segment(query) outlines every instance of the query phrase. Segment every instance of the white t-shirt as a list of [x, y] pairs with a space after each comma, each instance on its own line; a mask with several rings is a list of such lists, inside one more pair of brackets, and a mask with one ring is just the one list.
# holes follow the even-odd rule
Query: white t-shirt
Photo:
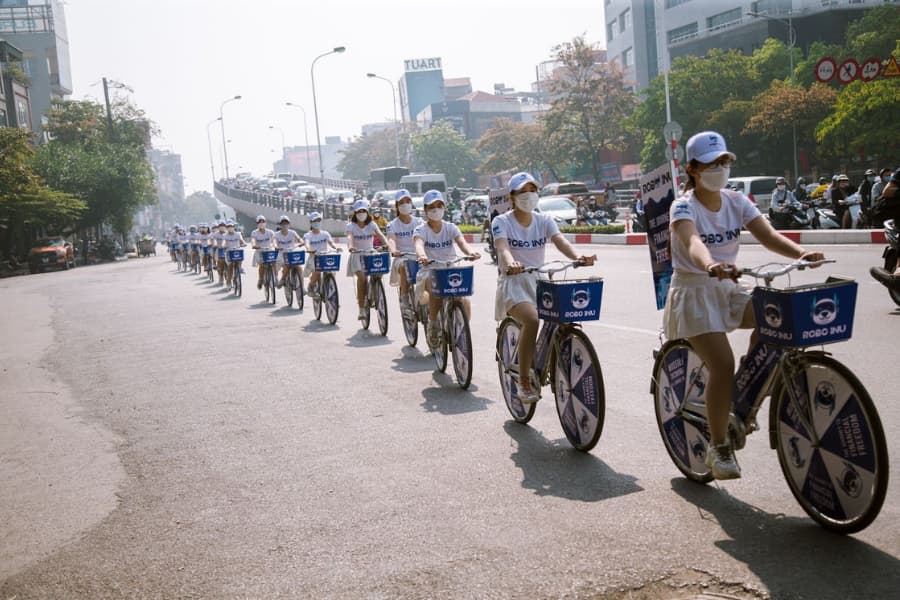
[[379, 230], [377, 225], [374, 221], [370, 221], [367, 225], [361, 227], [355, 222], [348, 223], [346, 230], [348, 237], [352, 237], [353, 243], [353, 247], [357, 250], [372, 250], [375, 232]]
[[210, 235], [212, 234], [206, 233], [199, 233], [198, 235], [198, 239], [201, 246], [205, 247], [209, 245]]
[[220, 233], [217, 229], [210, 234], [210, 245], [214, 247], [224, 247], [223, 242], [223, 236], [226, 234]]
[[541, 213], [533, 212], [531, 224], [526, 228], [519, 224], [514, 215], [514, 211], [510, 210], [494, 218], [491, 226], [494, 239], [507, 239], [511, 253], [514, 259], [525, 267], [538, 267], [544, 264], [546, 244], [554, 236], [560, 233], [558, 226], [552, 217]]
[[188, 244], [190, 239], [188, 234], [183, 233], [177, 235], [177, 241], [181, 244]]
[[443, 261], [454, 261], [457, 257], [454, 245], [456, 238], [462, 235], [458, 227], [454, 224], [447, 221], [441, 221], [441, 228], [439, 232], [435, 233], [426, 221], [421, 224], [414, 230], [414, 238], [419, 238], [423, 240], [425, 249], [425, 253], [428, 258], [432, 260]]
[[189, 240], [191, 244], [199, 245], [201, 243], [202, 239], [202, 235], [198, 232], [192, 232], [194, 233], [189, 233]]
[[236, 231], [233, 233], [226, 233], [222, 235], [222, 240], [226, 249], [236, 249], [241, 247], [241, 243], [243, 240], [242, 234]]
[[415, 247], [413, 237], [416, 228], [424, 222], [420, 217], [411, 216], [410, 223], [403, 223], [398, 216], [388, 224], [387, 230], [388, 234], [394, 236], [396, 247], [399, 252], [404, 252], [415, 253]]
[[331, 234], [327, 231], [320, 229], [318, 233], [315, 233], [311, 230], [304, 234], [303, 238], [307, 246], [311, 252], [324, 252], [329, 249], [332, 238]]
[[275, 232], [268, 228], [261, 232], [257, 227], [251, 234], [251, 238], [256, 241], [256, 243], [259, 249], [271, 249], [273, 245], [274, 241]]
[[274, 235], [275, 244], [277, 249], [282, 250], [290, 250], [296, 248], [302, 240], [296, 230], [288, 229], [286, 235], [279, 229]]
[[[737, 258], [741, 229], [760, 215], [758, 208], [744, 195], [740, 193], [722, 190], [722, 204], [719, 212], [713, 212], [704, 207], [695, 197], [693, 190], [674, 201], [670, 209], [670, 227], [680, 220], [688, 220], [693, 222], [703, 242], [709, 251], [713, 261], [734, 264]], [[670, 239], [673, 265], [673, 269], [695, 273], [705, 273], [702, 269], [697, 267], [690, 258], [687, 247], [671, 232]]]

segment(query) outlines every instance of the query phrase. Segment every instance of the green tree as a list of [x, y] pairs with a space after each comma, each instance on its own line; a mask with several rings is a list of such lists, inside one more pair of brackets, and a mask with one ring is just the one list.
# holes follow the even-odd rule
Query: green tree
[[507, 119], [498, 119], [493, 126], [477, 141], [476, 150], [483, 158], [478, 170], [481, 174], [489, 175], [511, 170], [532, 172], [547, 169], [556, 180], [560, 179], [561, 169], [572, 163], [572, 157], [568, 154], [566, 145], [560, 143], [561, 135], [550, 135], [542, 120], [527, 124]]
[[864, 150], [865, 154], [877, 156], [884, 162], [894, 161], [900, 152], [900, 123], [897, 119], [897, 112], [900, 105], [900, 86], [895, 79], [878, 79], [872, 82], [856, 81], [847, 86], [838, 97], [832, 114], [822, 121], [815, 133], [817, 141], [825, 147], [830, 149], [836, 158], [845, 157], [851, 154], [851, 150]]
[[864, 12], [862, 17], [849, 25], [847, 31], [848, 48], [849, 54], [855, 56], [860, 63], [872, 57], [884, 59], [897, 50], [898, 42], [897, 33], [900, 29], [900, 7], [884, 5]]
[[628, 145], [628, 131], [625, 120], [632, 114], [637, 102], [634, 94], [624, 88], [621, 73], [611, 69], [608, 65], [597, 61], [594, 49], [580, 36], [556, 47], [556, 57], [562, 66], [562, 74], [551, 83], [551, 92], [555, 97], [548, 112], [543, 117], [549, 136], [557, 136], [566, 143], [570, 154], [586, 157], [595, 181], [600, 181], [601, 154], [604, 150], [621, 151]]
[[[394, 166], [396, 162], [396, 133], [394, 129], [389, 129], [356, 138], [341, 152], [343, 156], [339, 162], [337, 168], [342, 174], [344, 178], [367, 181], [371, 170], [389, 166]], [[401, 160], [404, 155], [404, 151], [408, 144], [409, 134], [405, 130], [401, 134]]]
[[3, 192], [0, 196], [0, 222], [4, 253], [9, 254], [14, 244], [24, 250], [25, 239], [24, 230], [27, 226], [33, 230], [42, 229], [52, 233], [65, 233], [72, 227], [86, 207], [83, 202], [66, 193], [50, 189], [31, 167], [34, 154], [30, 132], [22, 129], [1, 127], [0, 132], [0, 188]]
[[418, 170], [445, 174], [449, 185], [458, 185], [463, 181], [473, 181], [475, 168], [479, 161], [471, 143], [461, 134], [455, 130], [448, 121], [437, 121], [432, 127], [413, 136], [412, 141], [413, 154], [415, 158], [414, 163]]
[[108, 131], [103, 106], [89, 101], [62, 101], [50, 111], [47, 130], [52, 139], [37, 150], [34, 160], [35, 169], [53, 187], [74, 195], [87, 203], [87, 210], [83, 213], [80, 226], [93, 227], [106, 223], [123, 235], [130, 231], [135, 210], [156, 202], [153, 172], [147, 159], [147, 147], [153, 126], [140, 111], [126, 102], [117, 103], [113, 108], [113, 131]]

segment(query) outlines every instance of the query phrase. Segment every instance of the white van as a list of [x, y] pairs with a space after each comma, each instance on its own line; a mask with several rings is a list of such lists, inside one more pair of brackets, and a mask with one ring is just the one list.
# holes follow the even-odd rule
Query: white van
[[430, 190], [437, 190], [445, 194], [447, 185], [445, 174], [434, 174], [416, 173], [401, 177], [399, 183], [399, 188], [408, 190], [412, 196], [421, 196]]
[[764, 212], [768, 210], [771, 202], [771, 197], [775, 187], [777, 176], [751, 176], [747, 177], [735, 177], [728, 179], [728, 183], [735, 189], [741, 192], [757, 205], [760, 210]]

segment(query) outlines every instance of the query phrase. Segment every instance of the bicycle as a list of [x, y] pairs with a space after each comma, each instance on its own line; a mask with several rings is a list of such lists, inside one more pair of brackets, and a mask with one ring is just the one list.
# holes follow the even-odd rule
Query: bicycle
[[[744, 447], [747, 435], [760, 428], [755, 419], [765, 398], [771, 396], [773, 404], [769, 411], [769, 444], [776, 451], [781, 470], [794, 497], [809, 516], [823, 527], [842, 534], [861, 531], [877, 517], [887, 492], [889, 470], [886, 441], [880, 419], [868, 392], [852, 371], [825, 352], [808, 348], [851, 338], [857, 285], [851, 278], [828, 277], [824, 283], [776, 289], [771, 281], [794, 270], [834, 261], [796, 261], [774, 270], [762, 271], [767, 265], [739, 272], [765, 282], [753, 289], [752, 298], [759, 341], [741, 361], [735, 376], [734, 396], [728, 429], [728, 441], [736, 451]], [[656, 350], [651, 385], [658, 427], [665, 446], [676, 467], [689, 479], [704, 484], [714, 479], [704, 460], [709, 440], [704, 393], [708, 370], [685, 339], [669, 340]]]
[[179, 271], [186, 272], [189, 270], [190, 252], [190, 243], [182, 243], [180, 246], [180, 250], [178, 254], [179, 260]]
[[190, 267], [193, 273], [198, 275], [201, 273], [200, 254], [200, 244], [193, 244], [193, 242], [190, 246]]
[[225, 284], [225, 273], [227, 268], [226, 259], [226, 249], [218, 246], [215, 253], [216, 257], [216, 270], [218, 273], [218, 282], [220, 286]]
[[259, 249], [260, 257], [260, 262], [264, 265], [262, 282], [265, 295], [265, 302], [275, 305], [276, 301], [276, 278], [275, 265], [279, 251], [275, 250]]
[[320, 273], [319, 281], [312, 287], [314, 315], [317, 320], [321, 319], [323, 304], [329, 324], [334, 325], [339, 315], [339, 297], [338, 288], [333, 273], [340, 269], [341, 257], [339, 253], [333, 252], [316, 252], [313, 259], [315, 271]]
[[215, 279], [214, 274], [214, 270], [213, 261], [214, 259], [212, 249], [208, 246], [203, 246], [203, 256], [205, 263], [205, 267], [207, 278], [209, 283], [213, 283]]
[[[552, 274], [583, 265], [580, 261], [551, 261], [543, 265], [524, 269], [524, 273], [535, 272], [548, 275], [550, 279], [539, 279], [536, 297], [538, 313], [543, 322], [537, 338], [532, 369], [529, 375], [533, 389], [539, 389], [549, 383], [554, 396], [559, 421], [568, 440], [578, 451], [589, 452], [597, 443], [601, 435], [605, 418], [605, 387], [600, 364], [593, 345], [580, 326], [580, 322], [599, 319], [604, 281], [600, 278], [553, 281]], [[518, 344], [521, 337], [519, 324], [512, 317], [506, 316], [497, 329], [496, 359], [501, 387], [507, 408], [515, 421], [524, 424], [530, 421], [536, 409], [536, 403], [523, 403], [518, 396]]]
[[244, 250], [239, 248], [240, 249], [230, 249], [226, 250], [228, 261], [232, 271], [231, 278], [231, 289], [236, 297], [241, 297], [242, 293], [242, 286], [241, 267], [244, 256]]
[[[415, 253], [402, 253], [396, 259], [403, 260], [407, 279], [407, 309], [401, 310], [404, 332], [409, 346], [416, 346], [418, 340], [419, 322], [427, 328], [428, 315], [427, 306], [419, 306], [416, 299], [415, 288], [416, 279], [419, 268]], [[402, 294], [398, 287], [398, 294]]]
[[366, 275], [368, 279], [364, 304], [364, 317], [362, 321], [363, 329], [368, 329], [370, 325], [370, 312], [373, 307], [376, 311], [380, 335], [386, 336], [388, 328], [388, 317], [386, 296], [381, 278], [382, 275], [390, 271], [390, 253], [376, 249], [359, 251], [362, 255]]
[[171, 262], [178, 263], [178, 258], [179, 244], [176, 242], [169, 242], [169, 247]]
[[297, 299], [297, 306], [299, 310], [303, 310], [305, 301], [304, 294], [304, 286], [301, 266], [305, 264], [306, 258], [306, 251], [297, 249], [282, 251], [285, 264], [288, 265], [288, 271], [283, 285], [285, 300], [288, 307], [292, 307], [295, 294]]
[[[426, 325], [426, 339], [438, 371], [445, 372], [449, 353], [453, 356], [454, 373], [457, 383], [461, 389], [467, 389], [471, 383], [472, 371], [472, 346], [469, 322], [465, 307], [460, 298], [473, 295], [473, 265], [454, 266], [461, 261], [472, 260], [468, 255], [451, 261], [439, 261], [429, 260], [426, 265], [439, 265], [429, 269], [429, 278], [430, 294], [441, 299], [441, 307], [436, 321], [440, 331], [439, 343], [435, 345], [430, 344], [429, 326]], [[428, 319], [428, 305], [423, 305], [424, 313], [426, 323]]]

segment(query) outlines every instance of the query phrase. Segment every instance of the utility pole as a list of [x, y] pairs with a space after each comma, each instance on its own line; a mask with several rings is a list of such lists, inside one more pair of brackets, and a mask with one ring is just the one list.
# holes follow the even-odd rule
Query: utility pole
[[108, 81], [106, 77], [103, 77], [102, 79], [107, 117], [108, 137], [112, 141], [114, 132], [113, 125], [113, 121], [112, 117], [110, 100], [109, 96]]

